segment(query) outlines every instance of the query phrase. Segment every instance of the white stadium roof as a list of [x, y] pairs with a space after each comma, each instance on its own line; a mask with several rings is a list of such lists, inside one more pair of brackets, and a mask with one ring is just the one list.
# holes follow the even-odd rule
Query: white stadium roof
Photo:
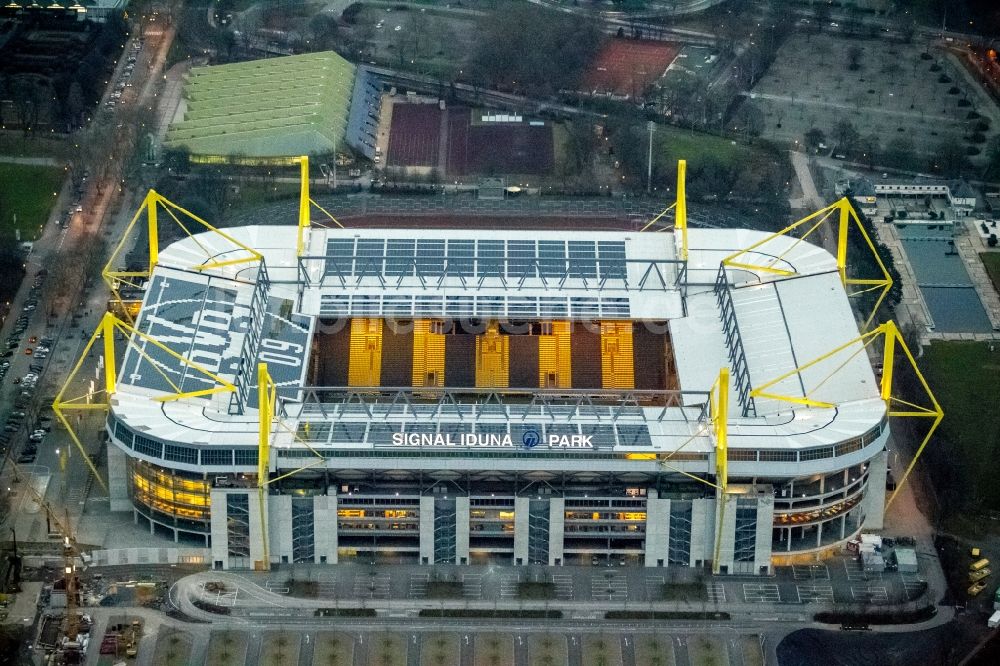
[[[296, 257], [296, 227], [250, 226], [225, 230], [231, 237], [263, 254], [268, 280], [265, 289], [258, 283], [258, 263], [243, 263], [191, 272], [190, 267], [204, 263], [205, 248], [224, 259], [233, 252], [231, 244], [210, 232], [185, 238], [163, 249], [144, 298], [137, 328], [168, 339], [167, 346], [238, 385], [241, 368], [263, 358], [259, 347], [247, 356], [247, 338], [275, 337], [299, 364], [276, 372], [279, 386], [296, 387], [302, 385], [316, 317], [461, 317], [668, 320], [682, 391], [707, 392], [732, 355], [716, 285], [721, 259], [765, 238], [767, 234], [750, 230], [690, 229], [686, 281], [672, 233], [362, 229], [310, 229], [302, 261]], [[795, 273], [791, 278], [749, 269], [728, 270], [728, 288], [751, 387], [792, 372], [768, 392], [834, 403], [833, 410], [758, 397], [750, 414], [739, 403], [739, 372], [733, 372], [729, 446], [765, 449], [830, 446], [869, 432], [886, 418], [877, 381], [861, 343], [855, 343], [842, 354], [800, 372], [791, 371], [860, 335], [832, 256], [822, 248], [782, 235], [740, 261], [747, 264], [770, 263]], [[185, 444], [254, 446], [256, 442], [255, 386], [247, 384], [244, 414], [236, 414], [229, 393], [162, 403], [148, 399], [167, 390], [148, 361], [131, 351], [121, 365], [118, 392], [111, 402], [116, 417], [133, 429]], [[655, 418], [662, 408], [644, 408], [651, 445], [636, 450], [669, 451], [698, 432], [698, 423], [686, 418]], [[713, 447], [708, 435], [697, 435], [684, 451], [707, 452]], [[267, 293], [265, 315], [251, 314], [261, 290]], [[371, 421], [371, 415], [344, 413], [338, 421]], [[175, 369], [185, 381], [198, 381], [189, 370]], [[292, 445], [291, 434], [278, 434], [276, 442]], [[354, 443], [352, 449], [375, 445]]]

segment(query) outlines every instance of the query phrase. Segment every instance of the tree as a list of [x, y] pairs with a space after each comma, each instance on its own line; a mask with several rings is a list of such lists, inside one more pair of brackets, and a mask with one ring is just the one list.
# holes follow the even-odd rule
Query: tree
[[536, 95], [550, 95], [564, 89], [576, 89], [584, 69], [601, 46], [603, 38], [598, 25], [579, 16], [553, 12], [520, 2], [503, 12], [490, 12], [480, 19], [477, 32], [477, 47], [471, 58], [469, 67], [472, 78], [484, 85]]
[[886, 144], [884, 158], [887, 164], [898, 168], [911, 169], [915, 168], [916, 155], [913, 142], [909, 138], [903, 137], [895, 137]]
[[71, 129], [82, 125], [82, 115], [85, 109], [85, 103], [82, 86], [79, 82], [74, 80], [70, 85], [65, 104], [66, 115]]
[[832, 137], [837, 144], [838, 151], [845, 154], [853, 151], [860, 139], [860, 135], [851, 122], [845, 119], [841, 119], [834, 127]]
[[996, 135], [990, 139], [985, 152], [986, 162], [984, 173], [984, 178], [992, 176], [994, 178], [1000, 177], [1000, 135]]
[[861, 140], [860, 147], [863, 152], [863, 156], [868, 168], [873, 168], [880, 150], [880, 138], [878, 134], [873, 132], [864, 136]]
[[734, 118], [736, 130], [744, 133], [751, 137], [755, 137], [759, 136], [764, 126], [764, 116], [762, 111], [754, 104], [749, 100], [745, 100], [736, 113]]
[[935, 153], [934, 166], [941, 173], [949, 177], [958, 176], [962, 175], [969, 167], [969, 161], [964, 149], [963, 145], [957, 142], [948, 140], [943, 140], [936, 146]]
[[860, 46], [852, 45], [848, 50], [848, 69], [855, 72], [861, 68], [861, 58], [863, 54], [863, 50]]
[[825, 143], [826, 137], [824, 132], [816, 127], [813, 127], [805, 133], [805, 145], [809, 148], [814, 150], [818, 149], [820, 145]]

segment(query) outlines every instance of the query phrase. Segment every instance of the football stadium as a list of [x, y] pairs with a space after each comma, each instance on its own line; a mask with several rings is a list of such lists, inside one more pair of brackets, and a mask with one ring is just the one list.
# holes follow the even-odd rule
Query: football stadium
[[[688, 226], [682, 162], [676, 203], [647, 223], [614, 229], [546, 225], [542, 218], [482, 228], [466, 217], [449, 225], [343, 226], [334, 219], [316, 225], [305, 178], [298, 222], [218, 229], [151, 191], [129, 228], [149, 228], [149, 270], [122, 272], [117, 250], [105, 272], [116, 294], [129, 284], [139, 294], [131, 315], [111, 309], [80, 358], [102, 348], [103, 390], [86, 398], [107, 405], [107, 474], [112, 510], [127, 511], [153, 534], [210, 547], [213, 567], [264, 569], [283, 563], [377, 562], [711, 567], [716, 573], [767, 574], [778, 564], [819, 558], [883, 521], [893, 359], [913, 359], [893, 325], [858, 325], [849, 299], [855, 285], [887, 290], [891, 281], [849, 277], [843, 243], [833, 253], [796, 234]], [[838, 224], [840, 241], [863, 230], [846, 198], [788, 228]], [[190, 235], [158, 248], [158, 223], [188, 215]], [[60, 417], [82, 404], [70, 394], [73, 376], [54, 405]], [[907, 415], [941, 416], [932, 395], [932, 411], [907, 403]], [[868, 357], [876, 349], [885, 371]]]

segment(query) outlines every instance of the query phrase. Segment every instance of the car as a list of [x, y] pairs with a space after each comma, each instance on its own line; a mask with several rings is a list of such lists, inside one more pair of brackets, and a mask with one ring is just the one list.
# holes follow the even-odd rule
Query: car
[[51, 425], [45, 424], [36, 423], [36, 432], [40, 432], [39, 431], [47, 433], [51, 432]]
[[35, 429], [32, 433], [33, 436], [37, 435], [40, 436], [44, 437], [47, 432], [46, 430], [42, 429]]
[[397, 25], [396, 27], [395, 25], [394, 31], [398, 32], [402, 30], [402, 26], [401, 25]]
[[17, 464], [30, 464], [35, 462], [36, 455], [32, 454], [23, 454], [17, 458]]
[[28, 441], [30, 442], [41, 443], [44, 439], [44, 435], [31, 435]]
[[37, 336], [32, 336], [28, 338], [28, 343], [33, 344], [37, 343], [39, 341], [38, 340]]
[[29, 367], [30, 370], [34, 372], [38, 372], [38, 373], [42, 372], [44, 368], [41, 364], [31, 364]]
[[19, 430], [20, 426], [12, 424], [8, 424], [4, 426], [4, 431], [13, 433]]
[[25, 412], [21, 411], [15, 411], [10, 414], [10, 417], [17, 418], [22, 418], [26, 415]]
[[36, 374], [28, 372], [24, 377], [25, 380], [37, 380], [38, 376]]
[[29, 356], [33, 354], [33, 349], [29, 347], [28, 347], [24, 349], [24, 354]]
[[16, 377], [13, 383], [16, 384], [20, 384], [22, 380], [22, 378], [18, 377]]
[[47, 353], [51, 350], [47, 347], [41, 346], [35, 348], [35, 354], [42, 353]]
[[8, 349], [0, 353], [0, 358], [9, 358], [13, 356], [13, 351]]
[[0, 367], [4, 368], [8, 368], [10, 366], [10, 362], [8, 361], [2, 361], [4, 362], [0, 363]]
[[977, 595], [983, 591], [988, 584], [986, 580], [981, 580], [976, 582], [967, 589], [968, 596], [972, 597]]

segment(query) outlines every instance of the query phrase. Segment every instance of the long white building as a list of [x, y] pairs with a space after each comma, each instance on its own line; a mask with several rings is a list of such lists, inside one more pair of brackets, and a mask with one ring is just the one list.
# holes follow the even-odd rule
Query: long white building
[[[146, 286], [136, 328], [194, 363], [185, 366], [137, 336], [122, 359], [108, 421], [112, 510], [129, 511], [153, 533], [209, 545], [216, 568], [261, 568], [270, 563], [333, 563], [353, 559], [431, 563], [585, 564], [610, 561], [651, 567], [715, 565], [725, 573], [769, 573], [775, 564], [814, 557], [883, 522], [888, 417], [876, 376], [859, 342], [832, 361], [793, 371], [860, 334], [832, 255], [809, 243], [779, 236], [743, 259], [743, 263], [768, 262], [783, 273], [721, 267], [723, 258], [765, 237], [750, 230], [690, 230], [687, 262], [674, 233], [572, 231], [351, 229], [309, 230], [300, 254], [296, 227], [250, 226], [226, 231], [264, 256], [260, 262], [225, 263], [239, 252], [214, 233], [198, 234], [165, 247]], [[732, 369], [728, 415], [728, 493], [720, 497], [709, 393], [723, 366]], [[278, 412], [270, 429], [265, 491], [258, 493], [259, 428], [257, 364], [265, 362], [277, 388]], [[822, 408], [751, 394], [752, 389], [788, 373], [769, 393], [830, 403]], [[164, 395], [208, 389], [218, 383], [193, 365], [235, 385], [235, 390], [169, 400]], [[205, 269], [205, 251], [221, 261]]]

